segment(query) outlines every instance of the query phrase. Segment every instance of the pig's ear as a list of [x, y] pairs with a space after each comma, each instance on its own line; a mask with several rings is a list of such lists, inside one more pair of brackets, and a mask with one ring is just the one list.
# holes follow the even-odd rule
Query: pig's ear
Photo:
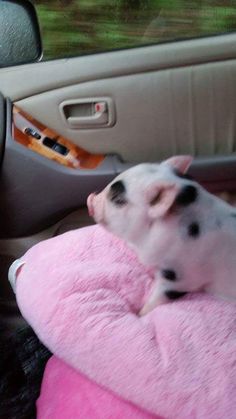
[[177, 155], [179, 156], [174, 156], [162, 162], [164, 163], [161, 164], [167, 165], [173, 168], [174, 169], [178, 170], [181, 174], [185, 174], [187, 171], [193, 160], [193, 157], [189, 155]]
[[149, 216], [152, 220], [160, 217], [164, 217], [169, 211], [174, 203], [178, 193], [178, 188], [175, 184], [164, 183], [160, 185], [159, 181], [158, 184], [152, 184], [147, 191], [147, 196], [149, 208], [148, 211]]

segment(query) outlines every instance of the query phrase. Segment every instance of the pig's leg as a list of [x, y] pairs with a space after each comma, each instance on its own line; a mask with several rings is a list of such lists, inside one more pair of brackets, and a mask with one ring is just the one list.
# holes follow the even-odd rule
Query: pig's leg
[[139, 316], [142, 316], [146, 314], [158, 306], [169, 302], [177, 299], [184, 296], [187, 293], [173, 288], [175, 287], [168, 282], [170, 281], [167, 281], [162, 278], [159, 278], [155, 280], [153, 287], [149, 296], [148, 299], [142, 308], [139, 313]]
[[142, 308], [139, 313], [139, 316], [142, 316], [146, 314], [152, 310], [159, 305], [169, 302], [169, 300], [165, 293], [168, 289], [168, 284], [164, 283], [167, 282], [162, 280], [164, 279], [156, 279], [152, 289], [151, 292], [150, 297], [149, 295], [148, 299]]

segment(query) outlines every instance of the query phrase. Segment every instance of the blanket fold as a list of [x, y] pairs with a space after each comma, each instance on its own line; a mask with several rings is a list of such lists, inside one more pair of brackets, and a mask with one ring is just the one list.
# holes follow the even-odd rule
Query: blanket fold
[[115, 394], [152, 414], [167, 418], [214, 418], [226, 417], [230, 419], [235, 417], [236, 399], [236, 304], [200, 294], [188, 296], [176, 302], [160, 306], [141, 319], [137, 315], [152, 284], [153, 273], [140, 264], [133, 252], [120, 240], [114, 237], [99, 226], [93, 226], [65, 234], [40, 243], [28, 251], [22, 259], [26, 261], [18, 275], [16, 286], [17, 300], [22, 313], [45, 345], [62, 360], [95, 382], [111, 391]]

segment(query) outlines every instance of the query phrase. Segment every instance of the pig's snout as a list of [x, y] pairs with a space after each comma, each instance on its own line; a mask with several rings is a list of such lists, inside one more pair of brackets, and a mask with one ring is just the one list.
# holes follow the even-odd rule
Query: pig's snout
[[195, 202], [197, 198], [198, 194], [197, 188], [193, 185], [186, 185], [182, 187], [176, 198], [175, 204], [182, 206], [187, 206]]
[[103, 224], [105, 222], [104, 217], [105, 196], [105, 195], [103, 191], [99, 193], [92, 193], [88, 196], [87, 200], [87, 204], [89, 215], [94, 218], [94, 219], [97, 223], [101, 223]]
[[91, 193], [88, 197], [87, 200], [87, 204], [89, 215], [89, 216], [94, 217], [94, 198], [96, 194], [95, 193]]

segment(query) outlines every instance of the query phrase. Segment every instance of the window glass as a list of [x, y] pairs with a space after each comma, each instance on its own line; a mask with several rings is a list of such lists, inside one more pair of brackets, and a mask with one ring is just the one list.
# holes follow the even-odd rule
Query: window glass
[[183, 39], [229, 32], [236, 30], [236, 0], [199, 0], [195, 1], [187, 0], [52, 0], [48, 1], [40, 0], [35, 0], [34, 3], [36, 7], [41, 27], [44, 49], [44, 59], [60, 58], [110, 50]]

